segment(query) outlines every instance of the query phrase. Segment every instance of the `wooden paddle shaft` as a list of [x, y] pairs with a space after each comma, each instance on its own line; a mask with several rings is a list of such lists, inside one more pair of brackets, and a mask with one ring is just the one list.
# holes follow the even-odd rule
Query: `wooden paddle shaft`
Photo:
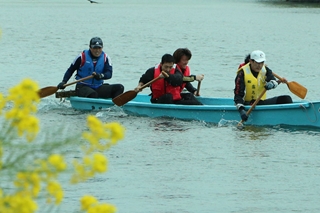
[[64, 87], [66, 87], [74, 84], [85, 80], [90, 79], [94, 77], [95, 76], [92, 75], [82, 78], [70, 83], [64, 84]]
[[[58, 87], [56, 86], [48, 86], [50, 87], [46, 87], [39, 90], [38, 93], [41, 99], [42, 98], [43, 98], [51, 95], [57, 92], [58, 91]], [[79, 82], [85, 80], [92, 78], [93, 78], [93, 75], [80, 79], [75, 81], [67, 84], [64, 84], [65, 88], [66, 87], [68, 86]]]
[[200, 88], [201, 84], [201, 80], [200, 82], [199, 80], [197, 88], [196, 96], [199, 96]]
[[[249, 116], [252, 111], [258, 103], [262, 97], [266, 92], [267, 91], [265, 88], [259, 96], [254, 102], [251, 106], [250, 108], [246, 113], [247, 116]], [[244, 121], [245, 120], [241, 120], [238, 124], [237, 126], [240, 126]]]
[[249, 110], [247, 111], [246, 115], [249, 116], [252, 111], [261, 99], [264, 94], [265, 94], [267, 90], [265, 88], [259, 96], [254, 102], [251, 106]]
[[273, 71], [272, 74], [282, 82], [284, 82], [284, 79], [275, 73]]
[[[254, 108], [258, 103], [266, 92], [267, 91], [264, 87], [264, 89], [260, 95], [259, 96], [254, 102], [251, 106], [251, 108], [247, 111], [246, 115], [249, 116], [249, 115]], [[279, 84], [282, 82], [280, 80], [276, 82]]]
[[[159, 75], [157, 78], [155, 78], [147, 83], [141, 86], [140, 90], [141, 88], [141, 90], [145, 88], [146, 87], [147, 87], [154, 82], [163, 77]], [[166, 78], [170, 76], [165, 72], [163, 70], [161, 73], [162, 73]]]

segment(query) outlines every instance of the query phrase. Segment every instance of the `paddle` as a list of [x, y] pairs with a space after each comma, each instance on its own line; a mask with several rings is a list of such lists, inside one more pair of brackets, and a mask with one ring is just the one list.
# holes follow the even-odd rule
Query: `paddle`
[[[264, 88], [264, 89], [259, 96], [254, 102], [251, 106], [250, 108], [246, 113], [247, 116], [249, 116], [252, 111], [261, 99], [264, 94], [265, 94], [267, 90]], [[242, 119], [238, 124], [237, 126], [239, 127], [244, 121]], [[279, 85], [281, 82], [281, 80], [280, 80], [277, 81]]]
[[292, 82], [288, 82], [284, 81], [284, 79], [273, 72], [272, 72], [275, 77], [278, 78], [281, 82], [286, 83], [290, 91], [297, 96], [302, 99], [304, 99], [307, 93], [307, 88], [306, 88], [298, 83], [293, 81]]
[[[121, 106], [125, 104], [136, 97], [138, 92], [140, 92], [140, 91], [154, 82], [162, 78], [162, 76], [160, 75], [156, 78], [155, 78], [147, 83], [141, 86], [141, 90], [137, 92], [138, 91], [132, 90], [128, 91], [119, 95], [111, 100], [114, 102], [117, 106]], [[166, 72], [162, 71], [162, 73], [165, 77], [169, 77], [169, 76]]]
[[[41, 99], [42, 98], [43, 98], [51, 95], [57, 92], [58, 91], [58, 87], [54, 86], [48, 86], [50, 87], [46, 87], [39, 90], [38, 93]], [[66, 87], [76, 83], [89, 79], [94, 77], [95, 76], [91, 75], [89, 76], [88, 76], [84, 78], [79, 79], [73, 82], [66, 84], [63, 85]]]
[[[251, 106], [250, 108], [246, 113], [247, 116], [249, 116], [252, 111], [258, 103], [264, 94], [265, 94], [267, 90], [265, 89], [264, 89], [259, 96], [254, 102]], [[243, 120], [241, 120], [238, 124], [237, 126], [243, 125], [241, 124], [245, 121]]]
[[201, 96], [199, 94], [200, 90], [201, 82], [200, 80], [198, 83], [196, 94], [196, 96]]

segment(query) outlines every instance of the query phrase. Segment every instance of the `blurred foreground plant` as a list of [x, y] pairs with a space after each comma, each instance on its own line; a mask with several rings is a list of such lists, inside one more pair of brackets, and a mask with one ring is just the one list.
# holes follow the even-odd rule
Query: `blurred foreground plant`
[[[83, 138], [88, 141], [84, 145], [84, 141], [75, 135], [59, 141], [53, 141], [55, 137], [48, 137], [43, 141], [36, 140], [39, 130], [39, 121], [35, 114], [37, 111], [37, 104], [40, 100], [37, 92], [39, 88], [37, 84], [29, 79], [25, 79], [18, 85], [10, 89], [7, 97], [0, 93], [0, 122], [1, 126], [0, 139], [0, 213], [31, 213], [36, 212], [39, 207], [39, 200], [45, 198], [46, 202], [52, 206], [61, 204], [64, 195], [63, 188], [58, 179], [59, 175], [65, 174], [70, 176], [70, 184], [77, 184], [95, 176], [97, 174], [107, 172], [107, 159], [103, 153], [124, 137], [124, 129], [119, 123], [103, 123], [94, 116], [88, 116], [87, 121], [88, 127], [88, 131], [83, 133]], [[85, 195], [80, 199], [81, 209], [82, 212], [94, 213], [111, 213], [116, 212], [116, 207], [110, 204], [100, 203], [93, 196]], [[65, 159], [68, 153], [67, 147], [73, 149], [78, 145], [82, 145], [82, 156], [71, 163], [67, 163]]]

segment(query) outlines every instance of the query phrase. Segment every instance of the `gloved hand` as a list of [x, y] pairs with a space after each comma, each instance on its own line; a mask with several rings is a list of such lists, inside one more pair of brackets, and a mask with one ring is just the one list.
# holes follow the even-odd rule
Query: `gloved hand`
[[64, 83], [65, 85], [66, 83], [62, 81], [62, 82], [57, 85], [57, 88], [60, 89], [65, 89]]
[[202, 74], [200, 75], [196, 75], [195, 80], [200, 82], [201, 81], [204, 79], [204, 75]]
[[271, 80], [265, 84], [265, 89], [268, 90], [276, 88], [278, 85], [277, 81], [273, 80]]
[[241, 118], [243, 121], [247, 121], [248, 117], [246, 114], [246, 112], [243, 104], [237, 104], [236, 106], [240, 114]]
[[248, 120], [248, 116], [246, 115], [246, 111], [243, 109], [242, 109], [239, 111], [242, 121], [247, 121]]
[[94, 77], [96, 80], [100, 80], [104, 78], [104, 74], [100, 73], [95, 73]]

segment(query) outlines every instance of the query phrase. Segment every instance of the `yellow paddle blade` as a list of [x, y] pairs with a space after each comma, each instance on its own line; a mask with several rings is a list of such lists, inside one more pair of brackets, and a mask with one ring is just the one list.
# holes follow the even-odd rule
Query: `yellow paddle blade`
[[[285, 82], [287, 85], [290, 91], [297, 96], [303, 99], [304, 99], [307, 93], [307, 89], [303, 86], [298, 83], [293, 81], [294, 82]], [[278, 75], [276, 73], [272, 72], [274, 76], [283, 82], [284, 82], [284, 79]]]
[[38, 93], [40, 98], [43, 98], [51, 95], [58, 91], [58, 88], [53, 86], [48, 86], [50, 87], [46, 87], [39, 90]]
[[304, 99], [307, 93], [307, 88], [306, 88], [298, 83], [293, 81], [291, 82], [287, 82], [287, 85], [290, 91], [294, 94], [302, 99]]
[[119, 95], [112, 100], [117, 106], [121, 106], [125, 104], [133, 99], [137, 96], [137, 92], [133, 90], [129, 90], [131, 91], [128, 91]]

